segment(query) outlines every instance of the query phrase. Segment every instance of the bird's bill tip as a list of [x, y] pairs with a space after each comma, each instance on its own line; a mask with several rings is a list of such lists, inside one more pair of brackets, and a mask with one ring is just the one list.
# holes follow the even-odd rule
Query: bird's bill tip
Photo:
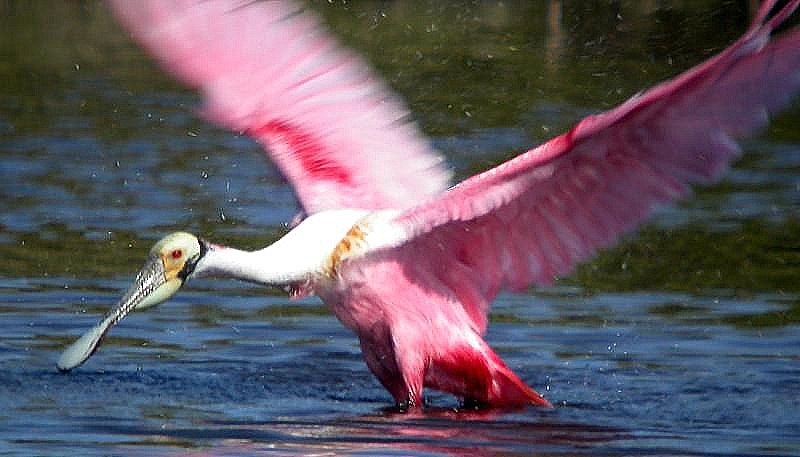
[[102, 322], [85, 333], [70, 345], [64, 351], [57, 362], [57, 368], [60, 372], [65, 373], [80, 365], [88, 359], [94, 352], [97, 348], [107, 328]]

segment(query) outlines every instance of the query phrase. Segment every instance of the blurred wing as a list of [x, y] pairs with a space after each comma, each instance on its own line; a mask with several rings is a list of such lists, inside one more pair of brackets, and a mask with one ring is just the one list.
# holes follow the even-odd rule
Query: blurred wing
[[774, 39], [769, 33], [793, 12], [800, 0], [794, 0], [767, 22], [766, 17], [775, 2], [764, 3], [757, 19], [741, 39], [717, 56], [670, 81], [661, 84], [606, 113], [584, 119], [570, 131], [495, 168], [467, 180], [440, 196], [398, 215], [394, 221], [404, 242], [388, 253], [413, 264], [409, 277], [418, 277], [424, 269], [427, 283], [436, 278], [435, 290], [447, 290], [464, 305], [480, 331], [485, 329], [488, 303], [503, 286], [518, 290], [531, 284], [550, 285], [555, 275], [562, 275], [644, 219], [658, 205], [687, 194], [690, 184], [713, 182], [740, 151], [732, 138], [746, 134], [765, 124], [770, 113], [785, 105], [800, 87], [800, 30], [794, 29]]
[[141, 44], [175, 77], [201, 91], [205, 99], [204, 113], [210, 120], [233, 131], [246, 133], [265, 146], [271, 157], [293, 186], [305, 210], [310, 213], [337, 208], [405, 208], [445, 189], [450, 177], [440, 158], [422, 137], [416, 126], [406, 120], [407, 110], [356, 56], [344, 50], [323, 30], [314, 16], [288, 1], [218, 0], [112, 0], [111, 4], [118, 18]]

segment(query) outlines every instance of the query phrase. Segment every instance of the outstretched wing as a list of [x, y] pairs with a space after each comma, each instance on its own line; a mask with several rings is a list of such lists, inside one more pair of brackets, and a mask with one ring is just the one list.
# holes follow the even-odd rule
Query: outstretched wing
[[265, 146], [270, 156], [293, 186], [305, 210], [310, 213], [337, 208], [405, 208], [447, 188], [450, 175], [439, 156], [422, 137], [416, 126], [408, 121], [406, 109], [356, 56], [344, 50], [322, 29], [314, 15], [290, 1], [218, 0], [112, 0], [111, 4], [118, 18], [139, 42], [174, 76], [202, 92], [205, 100], [204, 114], [213, 122], [237, 132], [244, 132]]
[[466, 180], [443, 195], [398, 215], [393, 223], [403, 241], [380, 253], [407, 267], [408, 278], [424, 278], [425, 287], [449, 293], [464, 305], [479, 331], [484, 331], [489, 302], [503, 286], [518, 290], [531, 284], [548, 285], [556, 275], [562, 275], [647, 217], [656, 206], [686, 194], [690, 184], [714, 182], [739, 151], [733, 139], [766, 124], [768, 115], [786, 104], [800, 88], [800, 30], [795, 28], [773, 39], [770, 33], [796, 9], [800, 0], [792, 0], [769, 20], [768, 16], [776, 1], [764, 2], [755, 21], [742, 38], [714, 58], [602, 114], [586, 118], [568, 132], [493, 169]]

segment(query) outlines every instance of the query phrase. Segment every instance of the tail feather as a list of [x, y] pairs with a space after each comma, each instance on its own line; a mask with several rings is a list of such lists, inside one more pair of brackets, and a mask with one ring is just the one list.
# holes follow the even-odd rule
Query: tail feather
[[490, 353], [488, 354], [489, 370], [492, 381], [491, 387], [489, 391], [489, 404], [495, 406], [518, 406], [530, 404], [532, 405], [552, 408], [552, 404], [538, 393], [524, 383], [504, 362], [496, 353], [489, 349]]
[[553, 407], [548, 401], [524, 383], [481, 338], [477, 336], [476, 341], [471, 341], [469, 345], [459, 345], [437, 356], [428, 368], [425, 377], [425, 386], [438, 390], [449, 392], [462, 398], [465, 404], [470, 405], [474, 404], [494, 408], [515, 408], [529, 405]]

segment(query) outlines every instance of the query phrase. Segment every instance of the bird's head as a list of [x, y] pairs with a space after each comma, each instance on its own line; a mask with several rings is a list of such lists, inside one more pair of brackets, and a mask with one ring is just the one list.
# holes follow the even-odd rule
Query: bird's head
[[57, 362], [58, 370], [69, 371], [86, 361], [96, 350], [108, 330], [134, 309], [143, 309], [162, 303], [174, 295], [194, 271], [198, 261], [208, 252], [207, 244], [196, 236], [183, 232], [177, 232], [164, 237], [153, 246], [144, 265], [137, 274], [133, 284], [113, 309], [106, 314], [101, 321], [67, 348]]
[[[196, 236], [185, 232], [175, 232], [159, 240], [151, 249], [144, 267], [140, 270], [133, 285], [125, 296], [129, 296], [131, 292], [139, 291], [139, 300], [129, 305], [136, 309], [143, 309], [160, 303], [167, 300], [182, 286], [189, 276], [193, 273], [198, 262], [207, 251], [206, 244]], [[129, 297], [133, 300], [137, 297]]]

